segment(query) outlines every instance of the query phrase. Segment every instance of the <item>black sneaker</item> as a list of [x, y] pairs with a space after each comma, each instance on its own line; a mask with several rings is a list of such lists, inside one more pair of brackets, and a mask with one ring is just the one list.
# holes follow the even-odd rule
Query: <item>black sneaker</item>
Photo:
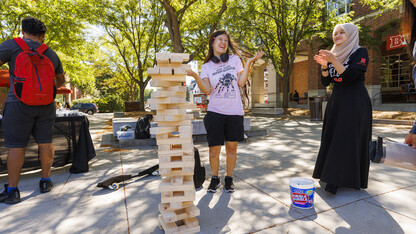
[[51, 191], [53, 184], [50, 180], [42, 180], [39, 182], [40, 192], [42, 193], [46, 193], [50, 191]]
[[4, 184], [4, 190], [0, 195], [0, 202], [1, 202], [8, 197], [7, 191], [8, 185], [9, 184]]
[[225, 183], [224, 188], [226, 192], [231, 193], [235, 191], [235, 187], [233, 183], [233, 178], [229, 176], [226, 176], [225, 179]]
[[[8, 193], [6, 198], [0, 201], [1, 203], [12, 204], [19, 203], [21, 200], [20, 196], [20, 192], [17, 187], [16, 189], [11, 190], [10, 193]], [[6, 192], [7, 194], [7, 190], [6, 188]], [[3, 191], [2, 195], [4, 193]]]
[[207, 190], [209, 192], [215, 193], [217, 189], [218, 188], [219, 188], [221, 184], [220, 181], [219, 177], [216, 176], [212, 176], [212, 178], [209, 186]]

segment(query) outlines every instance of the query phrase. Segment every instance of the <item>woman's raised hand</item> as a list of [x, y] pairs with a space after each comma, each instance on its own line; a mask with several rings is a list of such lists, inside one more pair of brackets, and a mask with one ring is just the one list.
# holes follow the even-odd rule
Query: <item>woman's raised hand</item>
[[335, 63], [333, 62], [337, 59], [336, 58], [333, 53], [327, 50], [321, 50], [320, 49], [319, 54], [322, 58], [328, 62], [333, 63]]
[[195, 77], [194, 78], [198, 76], [199, 75], [192, 70], [188, 70], [186, 73], [187, 76]]
[[258, 51], [255, 56], [247, 60], [247, 63], [252, 63], [254, 62], [260, 58], [264, 55], [264, 52], [262, 51]]
[[328, 63], [321, 55], [315, 55], [314, 58], [315, 61], [322, 66], [326, 67]]

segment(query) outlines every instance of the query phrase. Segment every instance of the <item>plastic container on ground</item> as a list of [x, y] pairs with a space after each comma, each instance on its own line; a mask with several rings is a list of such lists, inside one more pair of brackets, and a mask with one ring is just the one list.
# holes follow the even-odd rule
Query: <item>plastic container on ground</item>
[[293, 206], [298, 208], [305, 209], [313, 208], [314, 204], [314, 200], [315, 184], [314, 180], [308, 178], [300, 177], [294, 177], [289, 179], [290, 192], [292, 203]]

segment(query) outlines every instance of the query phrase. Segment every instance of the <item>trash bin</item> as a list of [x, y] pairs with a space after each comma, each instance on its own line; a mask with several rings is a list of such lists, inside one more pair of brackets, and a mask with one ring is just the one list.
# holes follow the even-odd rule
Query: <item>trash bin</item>
[[317, 121], [321, 121], [322, 119], [322, 107], [323, 97], [321, 96], [317, 96], [313, 97], [310, 97], [309, 100], [310, 119], [310, 120]]

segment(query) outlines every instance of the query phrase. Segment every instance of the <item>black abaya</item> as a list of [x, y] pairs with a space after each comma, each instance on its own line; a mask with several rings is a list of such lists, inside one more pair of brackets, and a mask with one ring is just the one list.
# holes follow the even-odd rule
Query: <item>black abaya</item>
[[321, 81], [324, 86], [334, 83], [332, 94], [329, 100], [326, 108], [322, 132], [321, 144], [313, 174], [313, 178], [318, 178], [325, 182], [340, 187], [359, 188], [367, 188], [369, 169], [369, 163], [368, 146], [371, 139], [372, 125], [372, 112], [371, 101], [364, 84], [366, 70], [368, 63], [368, 51], [364, 48], [359, 48], [352, 54], [344, 65], [347, 69], [339, 76], [332, 64], [328, 63], [329, 73], [328, 77], [321, 77]]

